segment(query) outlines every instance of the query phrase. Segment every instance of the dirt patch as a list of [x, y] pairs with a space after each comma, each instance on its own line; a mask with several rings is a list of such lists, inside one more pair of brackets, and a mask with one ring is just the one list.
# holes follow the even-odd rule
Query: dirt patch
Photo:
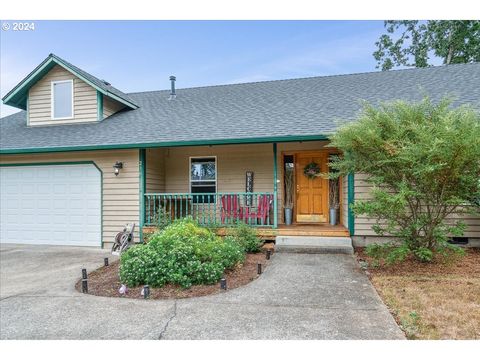
[[[121, 286], [119, 275], [119, 261], [112, 262], [108, 267], [104, 266], [88, 274], [88, 293], [91, 295], [111, 297], [144, 298], [141, 294], [142, 286], [128, 288], [128, 293], [125, 295], [120, 295], [118, 291]], [[262, 271], [269, 264], [271, 260], [267, 260], [264, 252], [253, 254], [247, 254], [245, 262], [234, 269], [225, 271], [224, 277], [227, 281], [228, 290], [242, 286], [254, 280], [259, 276], [257, 273], [257, 264], [262, 263]], [[220, 282], [212, 285], [195, 285], [187, 289], [181, 287], [176, 285], [167, 285], [161, 288], [150, 288], [150, 299], [175, 299], [205, 296], [223, 292], [220, 288]], [[81, 280], [76, 283], [75, 289], [81, 292]]]
[[[409, 339], [480, 339], [480, 249], [468, 249], [465, 256], [449, 262], [420, 263], [412, 259], [396, 265], [373, 268], [369, 267], [367, 272], [373, 285]], [[356, 253], [357, 259], [362, 263], [370, 260], [361, 249], [357, 249]]]

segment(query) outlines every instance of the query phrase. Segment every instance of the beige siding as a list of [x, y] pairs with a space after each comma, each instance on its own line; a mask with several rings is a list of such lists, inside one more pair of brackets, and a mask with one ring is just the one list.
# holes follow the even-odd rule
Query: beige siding
[[165, 192], [165, 149], [147, 149], [146, 152], [146, 193], [158, 193]]
[[103, 118], [106, 118], [121, 110], [126, 107], [124, 105], [116, 101], [109, 98], [110, 97], [103, 96]]
[[245, 191], [245, 175], [246, 171], [254, 171], [254, 191], [273, 191], [273, 158], [271, 145], [260, 145], [236, 145], [205, 147], [188, 147], [170, 148], [166, 150], [165, 157], [165, 171], [166, 175], [165, 192], [189, 192], [189, 158], [192, 156], [217, 156], [217, 192], [241, 192]]
[[[65, 124], [72, 124], [76, 123], [97, 121], [97, 103], [96, 90], [74, 75], [57, 64], [51, 71], [30, 88], [28, 105], [29, 121], [29, 126], [42, 125]], [[51, 112], [51, 82], [58, 80], [73, 80], [74, 86], [74, 115], [73, 119], [53, 120]]]
[[[103, 184], [102, 189], [103, 205], [102, 209], [103, 221], [102, 237], [104, 242], [112, 242], [114, 237], [117, 232], [122, 230], [123, 226], [128, 222], [135, 222], [138, 229], [139, 219], [139, 154], [138, 150], [111, 150], [106, 151], [96, 151], [38, 154], [12, 155], [2, 155], [0, 158], [0, 164], [17, 163], [42, 163], [82, 161], [93, 161], [102, 170]], [[114, 176], [113, 165], [116, 161], [123, 161], [123, 168], [118, 176]]]
[[[467, 237], [480, 238], [480, 217], [466, 214], [461, 215], [453, 215], [450, 219], [455, 219], [462, 218], [467, 225], [467, 228], [463, 236]], [[372, 226], [376, 221], [364, 216], [357, 216], [355, 219], [355, 236], [378, 236], [372, 229]], [[370, 198], [369, 192], [370, 190], [370, 186], [366, 181], [366, 174], [355, 174], [355, 200], [364, 200]]]
[[[217, 156], [217, 192], [245, 192], [245, 171], [254, 171], [254, 192], [273, 192], [273, 144], [250, 144], [248, 145], [236, 145], [169, 148], [165, 150], [165, 192], [174, 193], [189, 192], [189, 159], [193, 156]], [[278, 184], [278, 217], [279, 223], [283, 223], [283, 153], [306, 150], [316, 150], [324, 148], [327, 142], [298, 142], [294, 143], [278, 143], [277, 152]], [[147, 170], [150, 165], [147, 159]]]

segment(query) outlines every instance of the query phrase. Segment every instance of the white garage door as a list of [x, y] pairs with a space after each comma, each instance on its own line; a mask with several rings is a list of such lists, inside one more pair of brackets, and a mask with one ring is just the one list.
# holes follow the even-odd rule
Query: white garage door
[[0, 242], [5, 243], [92, 246], [101, 246], [101, 173], [93, 164], [77, 164], [72, 165], [9, 166], [0, 167]]

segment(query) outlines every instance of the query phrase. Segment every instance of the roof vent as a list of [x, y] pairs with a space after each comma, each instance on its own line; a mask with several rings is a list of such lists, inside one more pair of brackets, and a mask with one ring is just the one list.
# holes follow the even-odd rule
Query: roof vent
[[174, 76], [170, 76], [171, 86], [171, 91], [170, 95], [169, 100], [172, 100], [176, 98], [176, 94], [175, 85], [176, 77]]
[[108, 82], [109, 81], [103, 80], [102, 81], [105, 85], [109, 86], [112, 84]]

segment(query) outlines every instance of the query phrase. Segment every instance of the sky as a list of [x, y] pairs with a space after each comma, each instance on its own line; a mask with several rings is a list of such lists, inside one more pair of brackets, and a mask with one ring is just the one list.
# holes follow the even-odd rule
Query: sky
[[[375, 71], [376, 63], [372, 54], [375, 50], [375, 42], [384, 31], [383, 21], [34, 21], [34, 30], [26, 31], [0, 30], [0, 88], [2, 97], [51, 53], [57, 55], [125, 92], [133, 92], [169, 89], [169, 75], [177, 76], [177, 88], [246, 82]], [[0, 108], [2, 118], [19, 110], [2, 104]]]

